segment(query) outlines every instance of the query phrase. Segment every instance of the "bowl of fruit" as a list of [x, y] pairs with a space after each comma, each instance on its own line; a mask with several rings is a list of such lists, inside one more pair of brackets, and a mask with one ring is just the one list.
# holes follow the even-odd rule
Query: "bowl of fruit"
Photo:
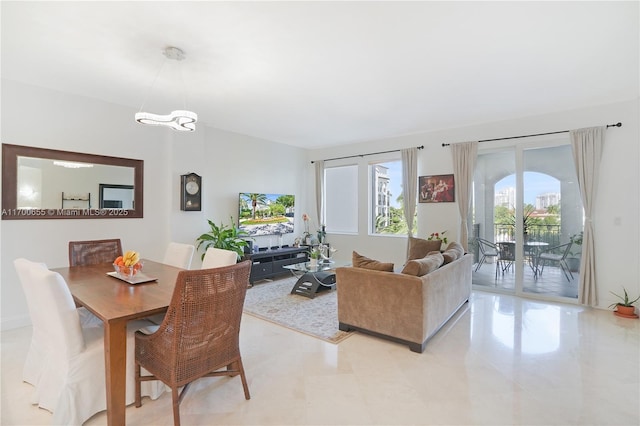
[[135, 276], [142, 268], [143, 264], [138, 253], [134, 251], [126, 251], [122, 256], [118, 256], [114, 261], [113, 265], [116, 272], [121, 278], [125, 279], [132, 280]]

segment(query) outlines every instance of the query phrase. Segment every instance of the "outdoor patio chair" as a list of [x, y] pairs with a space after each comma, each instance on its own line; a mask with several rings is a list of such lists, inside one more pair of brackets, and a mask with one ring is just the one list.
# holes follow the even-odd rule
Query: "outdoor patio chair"
[[512, 268], [515, 261], [515, 242], [499, 242], [496, 244], [499, 252], [498, 261], [498, 266], [503, 274], [508, 270]]
[[568, 281], [573, 280], [573, 275], [566, 262], [566, 259], [571, 249], [573, 243], [570, 242], [565, 244], [560, 245], [544, 250], [539, 253], [537, 261], [538, 271], [538, 275], [542, 275], [545, 266], [547, 262], [557, 262], [559, 265]]
[[[478, 245], [481, 253], [481, 257], [476, 267], [475, 271], [477, 272], [480, 268], [487, 258], [499, 258], [499, 250], [497, 246], [493, 243], [487, 240], [481, 238], [477, 238]], [[497, 280], [497, 271], [498, 266], [496, 263], [496, 272], [495, 277]]]

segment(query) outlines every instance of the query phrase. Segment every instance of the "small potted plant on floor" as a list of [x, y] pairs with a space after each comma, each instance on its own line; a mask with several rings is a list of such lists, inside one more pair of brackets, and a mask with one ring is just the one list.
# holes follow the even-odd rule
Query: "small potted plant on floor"
[[635, 299], [631, 300], [626, 289], [623, 287], [624, 296], [621, 296], [615, 293], [610, 292], [620, 300], [612, 304], [608, 307], [615, 308], [614, 314], [622, 317], [631, 318], [638, 318], [638, 315], [635, 314], [635, 308], [634, 303], [640, 300], [640, 296], [636, 297]]

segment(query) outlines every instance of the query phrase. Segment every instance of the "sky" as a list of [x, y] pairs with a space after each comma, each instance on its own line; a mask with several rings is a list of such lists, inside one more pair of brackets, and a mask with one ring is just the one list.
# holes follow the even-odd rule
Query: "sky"
[[[531, 204], [535, 206], [536, 202], [536, 196], [540, 194], [549, 193], [561, 193], [560, 181], [548, 175], [535, 172], [524, 172], [524, 200], [525, 204]], [[506, 177], [496, 183], [495, 190], [497, 192], [509, 187], [516, 187], [515, 174]]]

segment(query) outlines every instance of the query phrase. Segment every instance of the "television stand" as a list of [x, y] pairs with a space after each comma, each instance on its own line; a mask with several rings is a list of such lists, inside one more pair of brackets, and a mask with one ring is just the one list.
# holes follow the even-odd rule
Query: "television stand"
[[250, 277], [250, 283], [284, 274], [290, 274], [289, 270], [284, 267], [293, 264], [302, 263], [308, 261], [308, 247], [289, 247], [283, 246], [282, 248], [262, 249], [256, 253], [247, 253], [244, 258], [252, 261]]

